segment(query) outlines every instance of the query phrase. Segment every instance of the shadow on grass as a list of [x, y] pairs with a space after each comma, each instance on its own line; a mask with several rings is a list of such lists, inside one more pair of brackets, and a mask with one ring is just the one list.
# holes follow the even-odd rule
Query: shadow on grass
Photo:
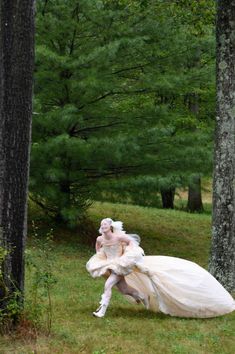
[[[159, 312], [155, 312], [147, 310], [143, 308], [137, 308], [136, 306], [132, 308], [122, 307], [114, 307], [110, 306], [107, 311], [106, 315], [103, 319], [111, 320], [124, 319], [126, 320], [131, 319], [154, 319], [164, 321], [172, 321], [170, 320], [179, 321], [184, 321], [188, 322], [195, 321], [212, 321], [216, 318], [196, 318], [178, 317], [167, 315]], [[92, 317], [97, 320], [102, 320], [102, 318], [97, 318], [94, 316], [92, 314], [95, 309], [95, 307], [90, 306], [86, 306], [81, 309], [80, 313], [84, 314], [85, 316]]]

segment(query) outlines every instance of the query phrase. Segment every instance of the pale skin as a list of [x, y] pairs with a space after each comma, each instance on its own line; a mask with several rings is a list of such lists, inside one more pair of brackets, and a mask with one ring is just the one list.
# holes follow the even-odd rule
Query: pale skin
[[101, 221], [100, 227], [102, 232], [102, 236], [97, 237], [96, 242], [96, 252], [98, 252], [102, 246], [102, 244], [108, 243], [109, 244], [116, 244], [122, 242], [126, 244], [127, 245], [132, 245], [133, 243], [127, 236], [123, 235], [116, 235], [112, 232], [110, 224], [106, 219], [105, 219]]
[[[109, 222], [105, 219], [101, 221], [100, 227], [102, 232], [102, 236], [97, 237], [96, 244], [96, 252], [98, 252], [102, 246], [106, 243], [106, 244], [113, 245], [121, 242], [129, 246], [133, 246], [134, 242], [130, 240], [127, 236], [123, 235], [117, 235], [112, 232], [111, 226]], [[140, 300], [140, 296], [138, 292], [133, 288], [128, 285], [125, 280], [124, 276], [115, 274], [116, 273], [112, 272], [106, 281], [104, 289], [104, 293], [109, 300], [112, 294], [112, 288], [115, 284], [119, 291], [124, 294], [132, 296], [139, 304]]]

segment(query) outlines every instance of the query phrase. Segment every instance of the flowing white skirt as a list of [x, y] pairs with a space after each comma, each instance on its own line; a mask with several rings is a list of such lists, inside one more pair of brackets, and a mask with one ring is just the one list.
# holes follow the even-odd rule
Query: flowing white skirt
[[139, 247], [134, 250], [126, 251], [123, 256], [110, 259], [105, 259], [102, 253], [94, 255], [87, 263], [87, 269], [93, 277], [105, 275], [110, 270], [118, 274], [124, 275], [128, 285], [149, 296], [150, 304], [149, 309], [159, 313], [159, 311], [172, 316], [202, 318], [215, 317], [229, 313], [235, 310], [235, 301], [222, 285], [208, 272], [197, 264], [193, 262], [178, 258], [165, 256], [142, 256], [142, 249]]

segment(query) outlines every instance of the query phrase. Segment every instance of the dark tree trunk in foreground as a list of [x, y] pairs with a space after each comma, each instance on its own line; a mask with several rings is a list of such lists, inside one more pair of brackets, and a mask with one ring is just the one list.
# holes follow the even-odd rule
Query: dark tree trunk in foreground
[[[4, 248], [8, 253], [2, 264], [3, 277], [0, 278], [0, 307], [4, 308], [11, 297], [18, 289], [22, 294], [24, 287], [24, 251], [26, 232], [27, 191], [29, 166], [29, 153], [31, 129], [32, 103], [32, 83], [34, 51], [33, 47], [34, 33], [34, 0], [0, 0], [0, 23], [1, 27], [0, 34], [0, 248], [0, 254]], [[22, 295], [17, 299], [22, 302]]]
[[235, 290], [235, 193], [234, 189], [235, 167], [235, 70], [235, 0], [219, 0], [217, 12], [217, 106], [216, 121], [215, 144], [214, 178], [213, 185], [213, 216], [212, 239], [212, 246], [210, 264], [210, 272], [229, 290]]
[[203, 211], [203, 207], [201, 191], [201, 180], [200, 176], [196, 175], [195, 174], [192, 178], [192, 182], [189, 185], [188, 197], [187, 210], [191, 212], [201, 212]]
[[174, 209], [174, 204], [175, 188], [170, 188], [168, 189], [161, 189], [161, 193], [162, 203], [162, 207], [168, 209]]

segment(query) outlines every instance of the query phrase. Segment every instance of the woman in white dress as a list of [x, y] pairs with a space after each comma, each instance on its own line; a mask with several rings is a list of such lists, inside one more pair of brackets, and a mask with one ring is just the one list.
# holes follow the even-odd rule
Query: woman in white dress
[[101, 221], [101, 225], [99, 231], [102, 235], [96, 238], [96, 254], [90, 258], [86, 266], [89, 273], [94, 277], [105, 276], [107, 279], [105, 283], [104, 292], [101, 298], [100, 307], [92, 314], [97, 317], [104, 317], [111, 298], [112, 290], [113, 286], [116, 286], [120, 292], [137, 303], [141, 303], [148, 309], [158, 312], [162, 312], [171, 316], [205, 318], [214, 317], [226, 314], [235, 310], [235, 301], [222, 285], [209, 273], [204, 269], [195, 263], [179, 258], [164, 256], [145, 256], [143, 249], [139, 246], [140, 238], [136, 235], [127, 234], [122, 228], [122, 222], [106, 218]]

